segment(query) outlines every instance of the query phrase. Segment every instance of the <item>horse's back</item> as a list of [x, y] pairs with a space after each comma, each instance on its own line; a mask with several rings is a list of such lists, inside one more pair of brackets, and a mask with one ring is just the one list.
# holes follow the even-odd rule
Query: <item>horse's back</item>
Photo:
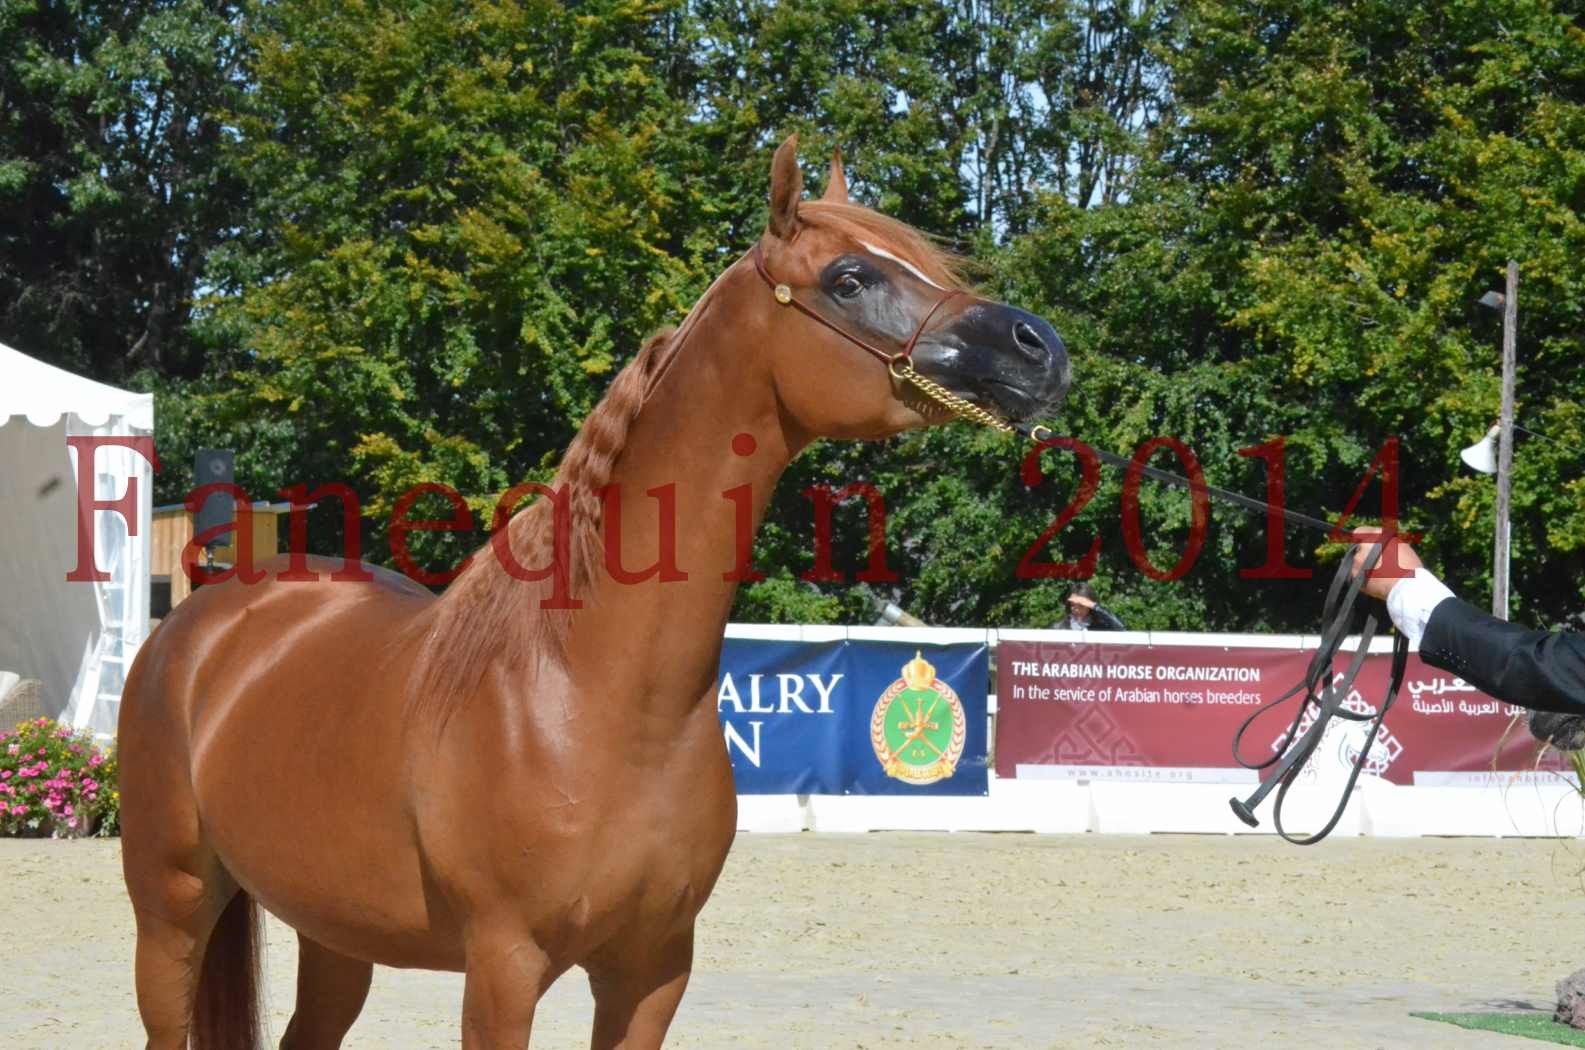
[[[340, 559], [309, 557], [306, 564], [317, 580], [282, 580], [277, 577], [291, 564], [285, 555], [258, 566], [266, 578], [249, 584], [235, 577], [200, 589], [171, 611], [142, 646], [130, 672], [120, 711], [121, 735], [150, 721], [184, 740], [228, 689], [212, 689], [212, 680], [227, 680], [240, 689], [239, 673], [259, 673], [268, 679], [300, 667], [303, 657], [293, 652], [306, 637], [318, 635], [360, 645], [362, 650], [402, 643], [434, 597], [427, 590], [398, 573], [372, 566], [359, 566], [371, 577], [368, 581], [336, 580], [330, 574], [344, 565]], [[344, 655], [355, 660], [356, 651]]]

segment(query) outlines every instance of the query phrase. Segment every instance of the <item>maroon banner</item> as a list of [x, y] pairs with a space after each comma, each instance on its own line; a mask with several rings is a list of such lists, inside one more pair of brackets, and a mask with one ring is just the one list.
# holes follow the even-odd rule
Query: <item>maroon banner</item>
[[[1155, 782], [1255, 783], [1257, 774], [1240, 766], [1231, 753], [1234, 733], [1257, 707], [1283, 694], [1303, 678], [1311, 652], [1270, 648], [1004, 641], [997, 648], [995, 769], [1000, 777], [1110, 779]], [[1404, 685], [1371, 750], [1364, 771], [1399, 784], [1441, 785], [1513, 782], [1516, 770], [1551, 778], [1562, 760], [1550, 750], [1537, 768], [1538, 745], [1521, 721], [1503, 738], [1521, 708], [1498, 701], [1410, 655]], [[1312, 761], [1312, 769], [1351, 767], [1364, 744], [1369, 724], [1338, 719], [1330, 725]], [[1299, 703], [1295, 699], [1259, 717], [1244, 736], [1244, 759], [1265, 759], [1283, 744]], [[1390, 654], [1372, 654], [1367, 659], [1344, 706], [1357, 713], [1373, 714], [1384, 695], [1390, 672]], [[1333, 669], [1340, 674], [1347, 668], [1341, 653]]]

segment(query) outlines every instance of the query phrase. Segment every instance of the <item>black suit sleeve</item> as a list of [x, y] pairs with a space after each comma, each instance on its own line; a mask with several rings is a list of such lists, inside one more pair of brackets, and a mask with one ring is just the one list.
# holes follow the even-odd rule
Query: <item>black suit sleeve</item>
[[1435, 606], [1421, 643], [1420, 656], [1429, 664], [1454, 673], [1486, 693], [1501, 700], [1536, 710], [1585, 715], [1585, 637], [1572, 633], [1558, 633], [1530, 630], [1498, 619], [1454, 597]]
[[1103, 606], [1098, 604], [1091, 610], [1092, 629], [1111, 630], [1121, 631], [1127, 629], [1120, 618]]

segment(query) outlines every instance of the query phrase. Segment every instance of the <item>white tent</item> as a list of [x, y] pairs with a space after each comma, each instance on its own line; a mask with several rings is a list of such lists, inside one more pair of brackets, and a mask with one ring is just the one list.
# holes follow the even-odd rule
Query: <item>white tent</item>
[[153, 466], [132, 447], [98, 446], [93, 457], [93, 493], [84, 493], [81, 502], [119, 500], [135, 485], [135, 511], [126, 518], [108, 509], [91, 512], [94, 554], [98, 568], [111, 577], [106, 582], [71, 582], [66, 577], [77, 565], [78, 524], [77, 455], [67, 436], [153, 436], [153, 396], [110, 387], [44, 364], [0, 343], [0, 670], [43, 681], [45, 702], [63, 720], [99, 734], [114, 734], [124, 676], [148, 630]]

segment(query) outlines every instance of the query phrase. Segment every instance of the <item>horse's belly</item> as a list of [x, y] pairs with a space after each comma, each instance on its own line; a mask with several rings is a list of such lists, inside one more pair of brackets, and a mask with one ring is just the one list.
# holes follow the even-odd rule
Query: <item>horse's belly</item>
[[342, 953], [388, 965], [445, 968], [460, 964], [459, 936], [426, 884], [403, 774], [407, 766], [398, 714], [357, 693], [356, 673], [342, 671], [310, 683], [280, 682], [276, 688], [259, 690], [202, 728], [193, 771], [199, 812], [207, 836], [227, 870], [260, 904], [304, 935]]
[[269, 781], [259, 776], [252, 791], [228, 790], [199, 781], [199, 806], [211, 843], [231, 876], [269, 911], [307, 937], [343, 953], [387, 965], [447, 968], [460, 952], [448, 916], [435, 914], [425, 887], [416, 844], [400, 808], [371, 799], [365, 787], [340, 776], [317, 777], [289, 762], [276, 766]]
[[[211, 836], [215, 849], [231, 875], [270, 912], [308, 938], [348, 955], [387, 965], [446, 969], [460, 967], [460, 939], [445, 915], [435, 915], [426, 895], [416, 849], [394, 835], [376, 833], [372, 828], [347, 825], [328, 835], [304, 833], [305, 827], [292, 827], [291, 810], [282, 810], [283, 819], [256, 820], [250, 835], [236, 832], [237, 825], [226, 822], [228, 830]], [[323, 830], [324, 822], [304, 822], [314, 833]]]

